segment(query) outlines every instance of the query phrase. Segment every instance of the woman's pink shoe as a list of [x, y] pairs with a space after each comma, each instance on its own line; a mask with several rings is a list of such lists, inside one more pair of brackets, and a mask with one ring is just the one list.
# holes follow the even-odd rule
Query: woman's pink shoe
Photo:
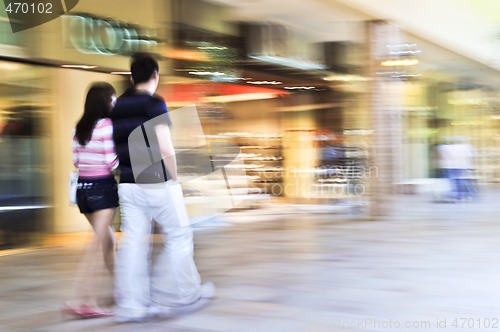
[[92, 306], [83, 305], [79, 307], [73, 307], [67, 304], [63, 304], [63, 309], [62, 307], [63, 312], [70, 314], [78, 318], [83, 319], [93, 318], [108, 317], [113, 316], [114, 313], [105, 311], [91, 307]]
[[112, 312], [105, 311], [101, 309], [92, 307], [84, 305], [80, 307], [80, 314], [81, 314], [83, 318], [92, 318], [109, 317], [114, 315], [114, 313]]

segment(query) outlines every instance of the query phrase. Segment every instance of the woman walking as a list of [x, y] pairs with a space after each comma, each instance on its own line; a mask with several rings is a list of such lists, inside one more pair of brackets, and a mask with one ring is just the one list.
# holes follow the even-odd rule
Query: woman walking
[[112, 123], [108, 116], [116, 100], [114, 87], [107, 83], [94, 83], [89, 90], [86, 97], [83, 115], [77, 123], [73, 139], [73, 162], [79, 171], [77, 195], [77, 204], [81, 213], [86, 217], [93, 230], [93, 239], [85, 250], [77, 272], [76, 281], [76, 293], [74, 299], [64, 304], [63, 310], [79, 318], [91, 318], [109, 316], [113, 314], [98, 307], [96, 294], [97, 274], [96, 268], [100, 260], [100, 254], [102, 253], [106, 267], [112, 275], [114, 271], [115, 253], [115, 239], [112, 224], [118, 203], [117, 185], [113, 173], [114, 169], [119, 165], [113, 142], [113, 128]]

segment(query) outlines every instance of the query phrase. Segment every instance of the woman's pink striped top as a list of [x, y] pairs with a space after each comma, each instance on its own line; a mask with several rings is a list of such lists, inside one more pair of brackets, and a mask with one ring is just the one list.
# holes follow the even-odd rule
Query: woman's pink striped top
[[79, 176], [83, 177], [92, 178], [109, 176], [114, 169], [118, 166], [118, 160], [115, 149], [113, 139], [113, 128], [112, 121], [108, 118], [98, 120], [93, 131], [91, 139], [85, 146], [80, 145], [75, 135], [73, 135], [72, 148], [72, 156], [74, 165], [79, 169]]

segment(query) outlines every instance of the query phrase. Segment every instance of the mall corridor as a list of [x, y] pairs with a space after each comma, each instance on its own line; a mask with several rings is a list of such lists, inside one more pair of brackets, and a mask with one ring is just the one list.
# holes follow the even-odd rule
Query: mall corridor
[[[197, 225], [195, 235], [196, 257], [203, 280], [213, 280], [217, 287], [216, 299], [201, 311], [187, 316], [136, 324], [115, 324], [112, 318], [77, 320], [62, 315], [59, 308], [68, 295], [74, 270], [82, 247], [82, 239], [0, 257], [0, 331], [17, 332], [142, 331], [201, 332], [390, 331], [413, 330], [438, 331], [466, 331], [489, 330], [500, 327], [500, 224], [497, 209], [500, 192], [491, 189], [483, 192], [480, 201], [455, 204], [433, 203], [428, 196], [408, 195], [393, 199], [393, 215], [378, 221], [363, 220], [360, 214], [309, 213], [295, 206], [281, 207], [281, 215], [271, 209], [243, 211], [229, 214], [214, 222]], [[101, 299], [104, 305], [112, 303], [111, 280], [104, 278]]]

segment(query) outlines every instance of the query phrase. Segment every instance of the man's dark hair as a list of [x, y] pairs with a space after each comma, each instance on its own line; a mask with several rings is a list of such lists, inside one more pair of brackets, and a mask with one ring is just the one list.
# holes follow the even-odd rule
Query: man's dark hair
[[155, 71], [159, 72], [159, 68], [158, 63], [151, 55], [143, 53], [139, 53], [132, 56], [131, 69], [131, 74], [133, 81], [134, 85], [145, 82], [149, 81], [152, 77]]

